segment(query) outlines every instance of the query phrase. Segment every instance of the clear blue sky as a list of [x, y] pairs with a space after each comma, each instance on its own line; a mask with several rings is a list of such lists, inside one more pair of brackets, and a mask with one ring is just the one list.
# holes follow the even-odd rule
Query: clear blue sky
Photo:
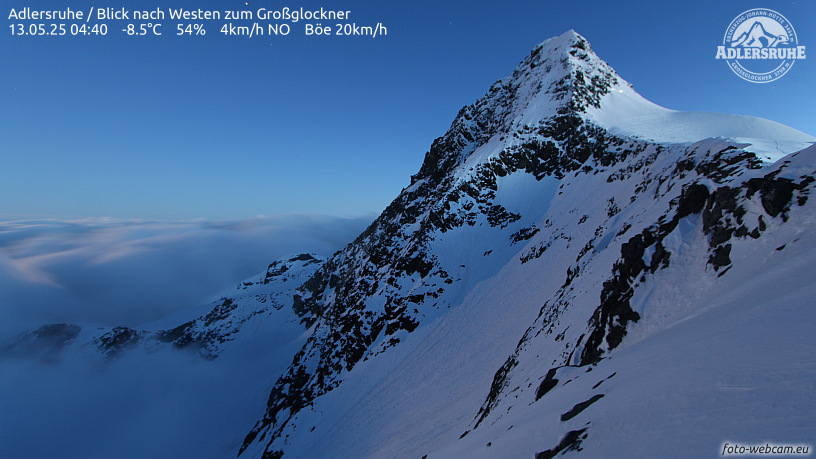
[[[379, 2], [354, 0], [146, 1], [13, 1], [3, 2], [0, 53], [0, 218], [42, 217], [110, 217], [143, 219], [234, 218], [300, 212], [347, 216], [377, 213], [407, 185], [434, 138], [444, 133], [459, 109], [482, 95], [494, 81], [506, 75], [539, 42], [573, 28], [589, 40], [596, 52], [647, 98], [668, 108], [747, 114], [775, 120], [816, 135], [816, 3], [809, 1], [636, 2], [580, 1], [443, 1]], [[118, 32], [124, 23], [111, 21], [107, 37], [12, 37], [8, 10], [22, 7], [87, 9], [91, 7], [242, 9], [297, 7], [351, 10], [351, 21], [364, 25], [385, 24], [387, 37], [303, 37], [297, 24], [289, 38], [227, 38], [218, 33], [218, 22], [205, 22], [205, 37], [174, 37], [169, 18], [163, 21], [163, 38], [133, 38]], [[762, 85], [744, 82], [713, 56], [727, 26], [736, 15], [751, 7], [770, 7], [788, 17], [810, 55], [777, 82]]]

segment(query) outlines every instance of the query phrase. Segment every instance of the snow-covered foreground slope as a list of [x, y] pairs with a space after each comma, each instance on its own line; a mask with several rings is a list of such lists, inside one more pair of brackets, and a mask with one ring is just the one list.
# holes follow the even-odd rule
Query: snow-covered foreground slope
[[[586, 457], [705, 457], [719, 455], [725, 442], [747, 444], [784, 443], [796, 445], [811, 442], [816, 418], [812, 396], [816, 372], [816, 344], [810, 335], [816, 318], [813, 300], [816, 289], [812, 281], [816, 252], [814, 202], [790, 212], [788, 223], [773, 222], [758, 241], [736, 241], [730, 256], [733, 268], [720, 277], [706, 266], [709, 256], [701, 218], [688, 217], [679, 224], [679, 234], [672, 234], [671, 265], [638, 284], [630, 303], [641, 319], [628, 327], [622, 343], [608, 357], [589, 365], [572, 365], [557, 352], [570, 347], [558, 344], [575, 324], [565, 320], [536, 324], [527, 334], [528, 341], [518, 346], [491, 415], [464, 438], [429, 448], [430, 457], [527, 457], [546, 450], [554, 451], [569, 432], [580, 432], [574, 445]], [[797, 161], [813, 172], [816, 149], [812, 148]]]
[[[431, 448], [429, 457], [531, 457], [532, 453], [555, 449], [570, 432], [581, 431], [579, 446], [584, 457], [712, 457], [718, 455], [723, 444], [783, 443], [796, 445], [811, 442], [815, 418], [812, 399], [816, 370], [811, 332], [814, 321], [812, 276], [814, 239], [799, 240], [805, 252], [733, 272], [742, 277], [702, 290], [707, 299], [696, 304], [700, 308], [681, 315], [664, 328], [657, 329], [641, 341], [623, 347], [611, 357], [591, 367], [564, 367], [555, 374], [559, 384], [536, 401], [534, 391], [546, 375], [543, 368], [526, 370], [508, 384], [534, 383], [511, 394], [494, 421], [477, 429], [463, 439]], [[667, 308], [677, 301], [676, 289], [697, 289], [699, 284], [669, 273], [652, 287], [661, 295], [651, 294], [654, 302]], [[593, 404], [567, 421], [563, 416], [589, 400]], [[666, 312], [655, 306], [651, 312], [658, 314]]]
[[[355, 241], [326, 261], [305, 256], [277, 262], [264, 274], [208, 308], [135, 330], [113, 329], [59, 339], [73, 329], [59, 328], [56, 340], [74, 350], [84, 343], [105, 361], [124, 361], [131, 355], [161, 356], [187, 349], [204, 360], [198, 364], [240, 374], [215, 397], [236, 410], [212, 414], [207, 447], [191, 446], [187, 453], [212, 457], [474, 457], [550, 457], [561, 452], [596, 457], [694, 457], [719, 454], [723, 442], [806, 444], [814, 432], [814, 342], [807, 333], [814, 324], [812, 275], [814, 263], [816, 148], [813, 137], [764, 119], [740, 116], [670, 111], [644, 100], [604, 62], [581, 36], [571, 31], [535, 47], [510, 76], [495, 83], [484, 97], [460, 111], [447, 134], [434, 142], [411, 183]], [[30, 335], [5, 352], [43, 356], [44, 337]], [[238, 427], [249, 435], [236, 441]]]

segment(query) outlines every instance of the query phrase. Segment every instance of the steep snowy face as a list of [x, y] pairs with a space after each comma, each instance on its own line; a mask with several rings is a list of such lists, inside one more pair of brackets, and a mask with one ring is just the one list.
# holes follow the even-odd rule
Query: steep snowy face
[[[240, 451], [246, 454], [320, 456], [339, 450], [355, 456], [419, 455], [469, 442], [473, 432], [493, 431], [499, 406], [507, 412], [515, 406], [511, 400], [525, 395], [533, 403], [558, 384], [557, 377], [567, 368], [597, 365], [625, 342], [629, 330], [644, 317], [639, 289], [677, 260], [712, 284], [727, 276], [742, 247], [788, 219], [794, 208], [805, 206], [814, 180], [806, 159], [799, 169], [781, 165], [767, 171], [764, 147], [788, 149], [807, 145], [813, 137], [759, 118], [711, 114], [679, 114], [646, 101], [594, 54], [584, 38], [571, 31], [538, 45], [508, 77], [494, 84], [485, 96], [460, 111], [447, 133], [434, 141], [417, 175], [371, 226], [293, 292], [293, 308], [309, 331], [309, 338], [271, 390], [265, 414], [247, 436]], [[742, 142], [741, 135], [758, 132], [768, 137], [757, 142]], [[678, 319], [673, 311], [658, 311], [656, 315]], [[694, 246], [692, 261], [687, 260], [687, 245]]]

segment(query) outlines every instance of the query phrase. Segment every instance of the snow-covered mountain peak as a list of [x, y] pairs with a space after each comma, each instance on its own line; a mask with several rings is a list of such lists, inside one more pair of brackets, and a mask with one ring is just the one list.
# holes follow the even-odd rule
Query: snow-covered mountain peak
[[516, 97], [510, 109], [513, 116], [511, 127], [517, 127], [537, 122], [544, 118], [556, 115], [581, 114], [591, 107], [600, 108], [601, 98], [611, 91], [620, 91], [625, 88], [631, 89], [631, 85], [619, 77], [612, 67], [597, 56], [586, 39], [572, 29], [559, 36], [551, 38], [534, 47], [515, 69], [511, 75], [499, 81], [497, 85], [511, 88]]
[[495, 82], [485, 95], [472, 104], [461, 108], [446, 134], [435, 141], [414, 181], [425, 178], [441, 176], [466, 162], [466, 169], [488, 159], [483, 153], [519, 145], [533, 138], [551, 137], [566, 130], [588, 116], [587, 111], [591, 108], [599, 109], [603, 97], [613, 91], [633, 91], [628, 83], [619, 77], [614, 69], [596, 55], [586, 39], [571, 29], [560, 36], [549, 39], [534, 47], [510, 75]]
[[561, 35], [545, 41], [533, 48], [529, 55], [524, 58], [511, 75], [497, 82], [486, 97], [490, 96], [497, 87], [513, 95], [512, 103], [505, 106], [508, 112], [505, 116], [507, 121], [504, 125], [506, 135], [528, 126], [534, 126], [543, 119], [559, 116], [580, 116], [591, 107], [600, 108], [601, 97], [612, 91], [631, 87], [628, 83], [621, 79], [611, 67], [594, 53], [588, 41], [583, 36], [571, 30]]
[[815, 137], [778, 123], [757, 117], [706, 112], [683, 112], [662, 107], [644, 98], [608, 64], [595, 54], [588, 41], [573, 29], [535, 46], [510, 75], [495, 82], [486, 94], [474, 103], [461, 109], [447, 133], [434, 142], [413, 182], [426, 178], [440, 177], [461, 166], [459, 174], [468, 174], [506, 148], [517, 148], [531, 142], [562, 141], [568, 136], [579, 138], [573, 142], [591, 139], [599, 129], [612, 136], [665, 143], [691, 144], [707, 138], [718, 137], [743, 145], [763, 162], [771, 163], [816, 141]]
[[656, 104], [637, 93], [631, 84], [620, 77], [613, 68], [594, 53], [588, 41], [575, 31], [571, 30], [559, 36], [548, 39], [536, 47], [531, 54], [516, 70], [523, 69], [526, 65], [535, 66], [551, 56], [566, 56], [563, 70], [551, 69], [556, 75], [533, 75], [542, 81], [556, 77], [566, 78], [566, 85], [570, 90], [569, 99], [570, 107], [584, 118], [614, 134], [665, 143], [693, 143], [710, 137], [720, 137], [744, 144], [764, 162], [774, 162], [783, 156], [802, 149], [815, 141], [814, 137], [779, 123], [758, 117], [697, 111], [686, 112], [669, 109]]
[[[559, 36], [551, 38], [536, 46], [531, 53], [517, 68], [513, 75], [521, 74], [530, 82], [551, 82], [543, 93], [551, 97], [536, 96], [535, 103], [525, 105], [525, 113], [517, 120], [517, 124], [526, 124], [547, 113], [541, 109], [550, 104], [540, 102], [548, 100], [553, 101], [559, 114], [572, 113], [616, 135], [666, 143], [693, 143], [710, 137], [719, 137], [743, 144], [757, 155], [760, 160], [771, 163], [816, 141], [814, 137], [779, 123], [758, 117], [707, 112], [686, 112], [668, 109], [648, 100], [635, 91], [632, 85], [620, 77], [612, 67], [595, 54], [587, 40], [575, 31], [571, 30]], [[562, 65], [552, 65], [553, 60], [560, 60]]]
[[[584, 37], [572, 29], [559, 36], [551, 38], [534, 47], [530, 54], [517, 68], [517, 72], [524, 73], [526, 67], [530, 67], [529, 77], [538, 81], [553, 81], [557, 83], [546, 88], [544, 92], [559, 95], [555, 100], [566, 101], [570, 108], [579, 112], [585, 111], [588, 107], [598, 107], [601, 97], [608, 92], [625, 88], [631, 88], [631, 85], [620, 77], [611, 66], [595, 54], [590, 44]], [[559, 96], [568, 89], [568, 98]]]

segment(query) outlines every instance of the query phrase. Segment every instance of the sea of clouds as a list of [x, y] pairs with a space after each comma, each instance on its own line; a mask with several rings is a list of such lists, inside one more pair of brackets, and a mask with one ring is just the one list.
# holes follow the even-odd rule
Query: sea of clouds
[[[19, 335], [51, 323], [134, 327], [184, 309], [200, 306], [233, 289], [236, 283], [264, 271], [270, 262], [282, 257], [307, 252], [328, 256], [345, 246], [369, 224], [373, 217], [351, 219], [309, 215], [293, 215], [232, 221], [194, 221], [172, 222], [104, 220], [0, 220], [0, 351]], [[166, 352], [147, 352], [139, 347], [114, 359], [95, 358], [81, 349], [67, 350], [47, 360], [0, 355], [0, 458], [56, 457], [117, 458], [234, 457], [244, 436], [263, 412], [274, 376], [291, 362], [291, 351], [265, 347], [236, 350], [230, 359], [203, 360], [193, 353], [166, 348]]]
[[225, 221], [131, 221], [100, 219], [76, 220], [0, 220], [0, 316], [0, 345], [7, 344], [22, 333], [49, 323], [75, 323], [93, 326], [137, 326], [183, 309], [201, 305], [214, 299], [240, 281], [263, 271], [269, 263], [281, 257], [307, 252], [328, 256], [348, 243], [370, 223], [373, 217], [346, 218], [312, 215], [289, 215]]

